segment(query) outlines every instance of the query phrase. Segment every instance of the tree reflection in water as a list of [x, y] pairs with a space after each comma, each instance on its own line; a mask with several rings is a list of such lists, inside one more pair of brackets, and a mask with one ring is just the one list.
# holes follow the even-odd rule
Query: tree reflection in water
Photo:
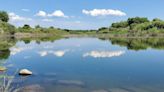
[[107, 40], [112, 41], [110, 42], [114, 45], [117, 45], [127, 47], [127, 49], [132, 50], [137, 50], [135, 51], [141, 50], [145, 50], [149, 48], [158, 49], [164, 49], [164, 38], [111, 38], [107, 39], [103, 38], [98, 38], [102, 40]]

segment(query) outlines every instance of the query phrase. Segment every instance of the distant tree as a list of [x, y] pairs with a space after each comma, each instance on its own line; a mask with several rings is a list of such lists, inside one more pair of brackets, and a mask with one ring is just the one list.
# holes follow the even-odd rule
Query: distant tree
[[163, 21], [160, 19], [157, 18], [153, 19], [153, 22], [158, 21]]
[[40, 25], [36, 25], [35, 27], [36, 29], [41, 28]]
[[70, 30], [68, 29], [63, 29], [65, 30], [63, 31], [70, 32]]
[[[106, 27], [102, 27], [98, 29], [99, 31], [104, 30], [109, 28]], [[92, 31], [92, 30], [91, 29], [91, 31]], [[95, 31], [95, 30], [94, 29], [94, 31]]]
[[114, 28], [124, 28], [128, 27], [128, 25], [127, 21], [121, 21], [123, 22], [113, 23], [112, 26]]
[[159, 29], [164, 29], [164, 21], [155, 21], [154, 23], [153, 21], [153, 26], [158, 28]]
[[54, 29], [54, 27], [52, 26], [48, 27], [51, 29]]
[[26, 29], [31, 29], [30, 25], [26, 24], [21, 28]]
[[4, 11], [0, 11], [0, 21], [7, 22], [9, 21], [9, 16], [8, 16], [7, 12]]
[[150, 21], [148, 19], [143, 17], [144, 18], [136, 17], [134, 18], [129, 18], [127, 22], [128, 22], [128, 25], [134, 24], [138, 24], [148, 22]]

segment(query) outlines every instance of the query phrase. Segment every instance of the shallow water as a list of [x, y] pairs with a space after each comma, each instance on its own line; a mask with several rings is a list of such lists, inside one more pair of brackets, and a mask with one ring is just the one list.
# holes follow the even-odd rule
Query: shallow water
[[[15, 76], [10, 86], [12, 89], [12, 91], [16, 90], [16, 92], [164, 92], [164, 60], [164, 51], [162, 47], [164, 44], [158, 44], [157, 49], [154, 45], [152, 46], [148, 46], [144, 49], [141, 43], [139, 43], [140, 48], [135, 45], [124, 45], [118, 43], [119, 41], [94, 38], [65, 38], [53, 41], [38, 42], [34, 40], [30, 42], [26, 43], [23, 41], [16, 41], [16, 44], [10, 47], [9, 50], [10, 52], [6, 58], [1, 60], [8, 69], [5, 74], [9, 76]], [[19, 76], [16, 71], [24, 68], [29, 69], [34, 73], [30, 76]], [[141, 42], [145, 41], [138, 41]]]

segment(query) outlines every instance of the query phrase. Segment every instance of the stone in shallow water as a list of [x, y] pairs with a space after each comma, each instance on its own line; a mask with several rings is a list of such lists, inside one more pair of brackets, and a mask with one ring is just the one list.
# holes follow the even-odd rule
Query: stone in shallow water
[[[124, 89], [124, 88], [113, 88], [109, 90], [109, 92], [138, 92], [138, 91], [129, 91], [128, 89]], [[140, 92], [140, 91], [139, 92]]]
[[0, 71], [4, 71], [8, 69], [6, 67], [2, 67], [1, 65], [0, 70]]
[[44, 89], [44, 88], [37, 84], [33, 85], [31, 85], [22, 87], [17, 89], [16, 92], [45, 92]]
[[32, 75], [32, 72], [30, 70], [26, 69], [21, 69], [19, 72], [20, 75]]
[[58, 83], [64, 85], [71, 85], [74, 86], [72, 85], [77, 86], [84, 86], [85, 85], [82, 81], [76, 80], [58, 80]]
[[94, 92], [110, 92], [106, 90], [93, 90], [95, 91], [91, 91]]

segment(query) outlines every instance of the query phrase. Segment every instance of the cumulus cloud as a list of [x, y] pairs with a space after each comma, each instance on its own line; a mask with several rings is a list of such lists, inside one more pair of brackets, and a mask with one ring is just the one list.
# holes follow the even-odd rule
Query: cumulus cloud
[[48, 14], [48, 16], [53, 17], [53, 16], [56, 17], [61, 17], [68, 18], [68, 16], [66, 16], [61, 10], [57, 10], [55, 11], [51, 14]]
[[31, 18], [23, 17], [20, 16], [15, 14], [16, 13], [11, 12], [10, 14], [9, 12], [9, 16], [12, 22], [13, 21], [31, 21], [32, 19]]
[[31, 10], [27, 9], [20, 9], [25, 12], [29, 12]]
[[37, 13], [36, 12], [36, 16], [45, 17], [47, 16], [46, 12], [41, 10]]
[[126, 13], [123, 12], [119, 10], [107, 9], [99, 9], [87, 10], [83, 9], [85, 10], [82, 10], [82, 13], [87, 15], [94, 16], [106, 16], [110, 15], [115, 16], [126, 16]]
[[60, 17], [67, 18], [69, 17], [65, 15], [63, 11], [59, 10], [57, 10], [52, 13], [47, 13], [44, 11], [39, 11], [36, 15], [36, 16], [45, 17]]
[[90, 51], [92, 52], [88, 52], [84, 54], [83, 53], [83, 57], [88, 57], [101, 58], [107, 58], [120, 56], [124, 54], [126, 52], [124, 51]]

